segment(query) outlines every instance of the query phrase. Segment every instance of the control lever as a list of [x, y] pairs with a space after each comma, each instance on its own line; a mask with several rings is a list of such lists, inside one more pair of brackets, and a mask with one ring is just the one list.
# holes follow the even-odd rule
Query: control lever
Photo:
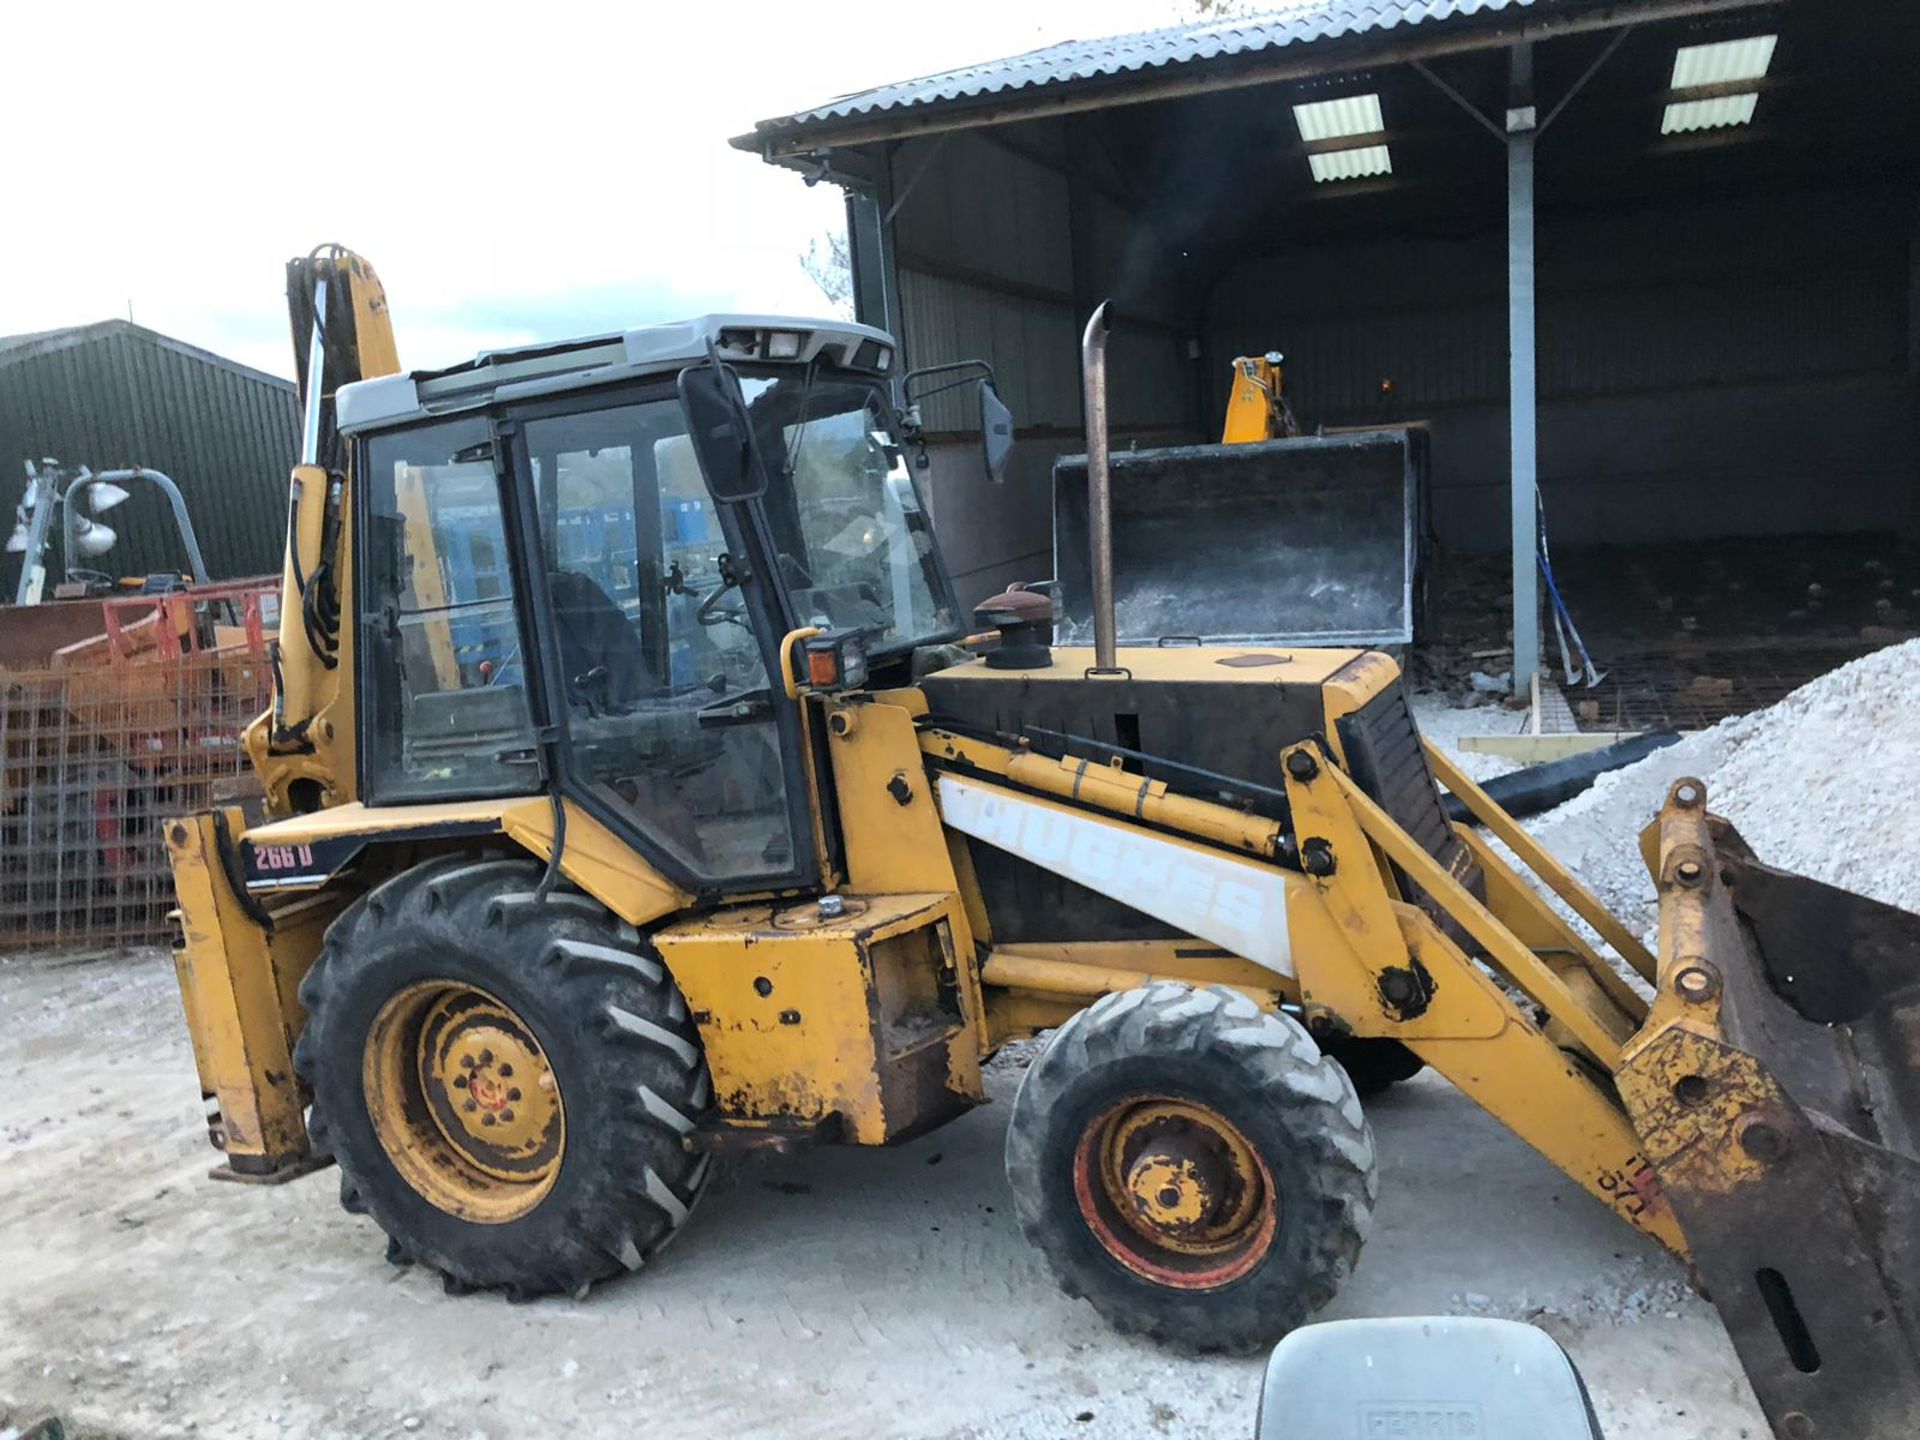
[[586, 706], [590, 715], [606, 714], [610, 709], [609, 672], [605, 665], [597, 665], [572, 679], [572, 688]]
[[703, 729], [716, 729], [763, 722], [771, 719], [773, 712], [771, 689], [761, 687], [703, 708], [696, 712], [697, 725]]

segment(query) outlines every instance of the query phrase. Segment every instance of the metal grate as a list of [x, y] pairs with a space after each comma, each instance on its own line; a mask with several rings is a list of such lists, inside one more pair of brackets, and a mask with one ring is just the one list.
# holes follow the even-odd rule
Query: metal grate
[[[1343, 750], [1354, 779], [1404, 831], [1479, 899], [1485, 899], [1485, 879], [1474, 860], [1472, 851], [1456, 836], [1446, 813], [1402, 684], [1397, 683], [1339, 722]], [[1419, 887], [1396, 865], [1393, 869], [1402, 894], [1420, 904], [1449, 936], [1477, 954], [1480, 947], [1468, 937], [1444, 903]]]
[[1462, 848], [1443, 809], [1403, 685], [1398, 683], [1340, 721], [1340, 734], [1351, 772], [1361, 787], [1427, 852], [1450, 866]]
[[1605, 731], [1674, 728], [1690, 731], [1707, 728], [1727, 718], [1766, 708], [1812, 680], [1904, 637], [1891, 635], [1883, 640], [1704, 650], [1677, 656], [1669, 654], [1608, 655], [1605, 681], [1600, 688], [1562, 687], [1580, 729]]
[[260, 794], [240, 742], [241, 730], [268, 704], [271, 670], [252, 645], [237, 650], [191, 652], [163, 660], [0, 674], [0, 949], [116, 947], [166, 940], [173, 895], [161, 826], [171, 817]]

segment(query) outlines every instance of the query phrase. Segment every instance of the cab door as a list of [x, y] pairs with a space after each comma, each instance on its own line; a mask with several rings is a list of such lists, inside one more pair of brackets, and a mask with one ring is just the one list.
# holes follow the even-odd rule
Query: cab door
[[719, 894], [811, 887], [820, 873], [798, 711], [774, 677], [780, 633], [777, 605], [752, 562], [751, 517], [709, 488], [677, 394], [660, 387], [619, 397], [572, 400], [515, 416], [517, 467], [531, 482], [533, 520], [529, 551], [550, 634], [543, 646], [565, 790], [675, 879], [700, 893]]

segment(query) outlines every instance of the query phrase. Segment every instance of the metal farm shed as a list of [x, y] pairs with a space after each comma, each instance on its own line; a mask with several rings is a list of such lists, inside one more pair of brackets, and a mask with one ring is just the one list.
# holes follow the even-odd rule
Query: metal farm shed
[[[1115, 447], [1216, 439], [1233, 355], [1283, 350], [1294, 407], [1310, 427], [1424, 421], [1432, 439], [1432, 524], [1442, 548], [1490, 557], [1510, 599], [1518, 689], [1540, 653], [1533, 506], [1542, 493], [1559, 553], [1717, 538], [1728, 543], [1911, 532], [1920, 524], [1920, 120], [1909, 78], [1920, 68], [1920, 7], [1807, 0], [1329, 0], [1269, 16], [1219, 17], [1143, 34], [1075, 42], [871, 90], [760, 123], [736, 146], [846, 190], [859, 316], [897, 332], [911, 366], [981, 355], [995, 364], [1020, 426], [1012, 481], [994, 491], [962, 438], [974, 419], [955, 396], [938, 401], [931, 502], [966, 601], [1050, 571], [1048, 476], [1055, 456], [1082, 448], [1076, 337], [1095, 303], [1110, 297], [1120, 317], [1110, 360]], [[1680, 613], [1696, 603], [1684, 593], [1656, 597]]]
[[[79, 327], [0, 338], [0, 503], [17, 505], [25, 486], [24, 462], [51, 458], [97, 471], [144, 466], [162, 471], [180, 484], [212, 579], [235, 578], [278, 570], [284, 547], [286, 478], [294, 461], [298, 418], [294, 385], [127, 321], [112, 320]], [[120, 538], [112, 550], [91, 564], [125, 576], [184, 569], [185, 561], [168, 511], [157, 490], [140, 485], [108, 519]], [[6, 555], [0, 569], [0, 592], [11, 596], [18, 576], [18, 556]], [[57, 573], [61, 558], [50, 555], [50, 573]]]

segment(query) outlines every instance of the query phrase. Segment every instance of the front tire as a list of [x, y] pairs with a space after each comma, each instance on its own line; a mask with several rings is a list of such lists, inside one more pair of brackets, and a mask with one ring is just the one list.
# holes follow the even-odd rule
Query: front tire
[[562, 891], [535, 899], [538, 867], [526, 861], [452, 857], [418, 866], [382, 884], [341, 913], [300, 991], [309, 1016], [293, 1060], [313, 1094], [312, 1135], [340, 1164], [342, 1206], [370, 1216], [390, 1236], [389, 1257], [428, 1265], [461, 1288], [503, 1288], [517, 1296], [580, 1291], [599, 1279], [638, 1268], [683, 1226], [707, 1181], [708, 1161], [686, 1144], [711, 1101], [707, 1068], [685, 1005], [660, 961], [630, 929], [585, 895]]
[[1352, 1081], [1358, 1096], [1366, 1100], [1416, 1076], [1425, 1068], [1425, 1063], [1416, 1053], [1400, 1042], [1390, 1038], [1344, 1036], [1320, 1041], [1322, 1052], [1340, 1064]]
[[1008, 1127], [1007, 1168], [1021, 1225], [1068, 1293], [1088, 1299], [1116, 1328], [1198, 1351], [1246, 1352], [1269, 1345], [1330, 1300], [1357, 1261], [1378, 1187], [1372, 1137], [1348, 1077], [1297, 1023], [1229, 990], [1162, 982], [1105, 997], [1064, 1024], [1023, 1079]]

